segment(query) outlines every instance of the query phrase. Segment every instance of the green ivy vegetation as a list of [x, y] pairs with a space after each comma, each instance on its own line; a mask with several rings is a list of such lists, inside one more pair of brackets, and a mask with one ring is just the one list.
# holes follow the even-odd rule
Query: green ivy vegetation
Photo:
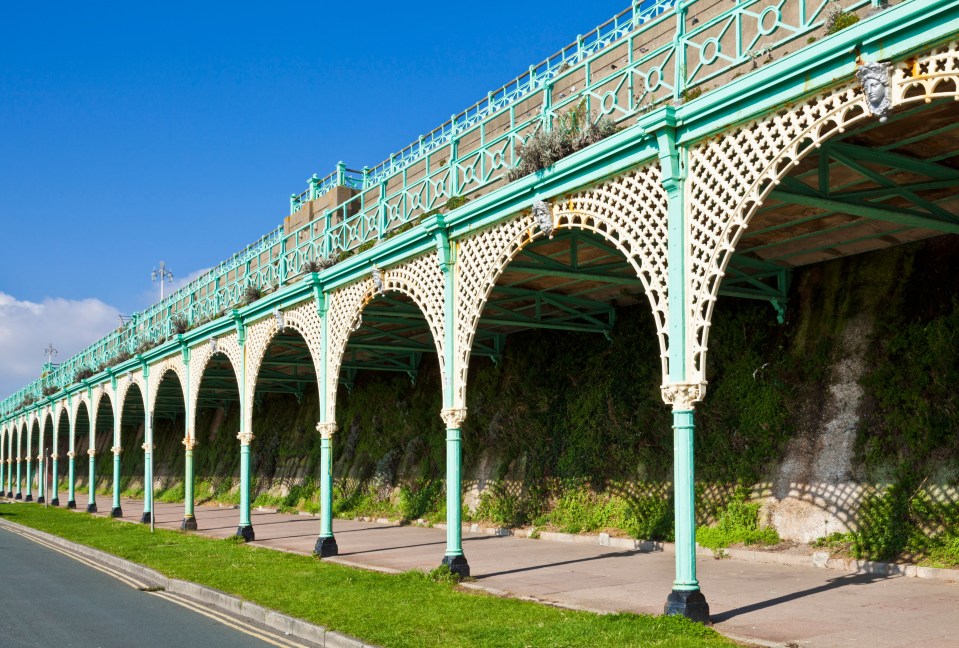
[[740, 487], [729, 502], [720, 510], [716, 524], [711, 526], [702, 526], [697, 529], [696, 536], [699, 545], [713, 549], [720, 549], [734, 544], [753, 545], [773, 545], [779, 543], [780, 539], [775, 529], [769, 526], [760, 526], [759, 521], [759, 504], [748, 502], [748, 490]]

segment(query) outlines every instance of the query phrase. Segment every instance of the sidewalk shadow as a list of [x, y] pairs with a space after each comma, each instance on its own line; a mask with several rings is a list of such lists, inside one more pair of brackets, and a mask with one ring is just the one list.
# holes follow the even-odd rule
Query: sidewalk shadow
[[[613, 552], [575, 559], [557, 562], [534, 565], [496, 572], [478, 575], [475, 576], [478, 579], [500, 576], [548, 568], [599, 560], [621, 558], [626, 558], [650, 553], [649, 552], [638, 550]], [[470, 541], [476, 540], [481, 538], [471, 538]]]
[[896, 577], [877, 574], [861, 573], [845, 575], [830, 579], [823, 585], [769, 599], [716, 614], [711, 615], [711, 622], [720, 623], [741, 615], [747, 614], [802, 598], [842, 587], [868, 585], [880, 580], [885, 580]]

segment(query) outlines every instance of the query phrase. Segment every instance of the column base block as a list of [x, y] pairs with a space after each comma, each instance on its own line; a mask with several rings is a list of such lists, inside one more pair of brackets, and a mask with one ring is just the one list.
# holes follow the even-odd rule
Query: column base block
[[53, 498], [50, 502], [51, 507], [52, 506], [58, 507], [60, 506], [60, 502], [58, 498]]
[[23, 501], [28, 502], [32, 502], [33, 500], [33, 498], [31, 494], [27, 494], [23, 499]]
[[10, 491], [6, 493], [6, 495], [8, 498], [12, 498], [14, 497], [14, 493], [11, 491]]
[[181, 524], [181, 530], [188, 531], [196, 531], [198, 527], [197, 526], [196, 518], [193, 516], [185, 516]]
[[18, 493], [17, 493], [14, 498], [16, 500], [22, 500], [22, 494]]
[[247, 542], [251, 542], [255, 540], [255, 536], [254, 531], [252, 525], [240, 525], [237, 530], [235, 535], [242, 538]]
[[461, 555], [453, 556], [445, 555], [441, 564], [448, 566], [451, 572], [463, 578], [470, 577], [470, 568], [465, 556]]
[[708, 625], [710, 624], [709, 606], [700, 590], [673, 590], [667, 598], [664, 610], [664, 615], [679, 615], [684, 616], [694, 621]]
[[316, 542], [314, 550], [314, 554], [321, 558], [332, 557], [338, 555], [338, 547], [334, 536], [327, 537], [319, 537]]
[[148, 511], [142, 513], [140, 520], [140, 523], [147, 524], [151, 522], [152, 513]]
[[67, 503], [67, 508], [70, 509], [76, 509], [76, 504], [75, 500], [69, 500]]
[[113, 507], [111, 511], [111, 517], [116, 518], [121, 518], [123, 514], [122, 512], [122, 508], [120, 507]]
[[41, 504], [42, 504], [46, 501], [45, 500], [44, 496], [40, 495], [36, 500], [36, 503]]
[[90, 504], [89, 503], [86, 509], [86, 512], [91, 513], [97, 513], [97, 506], [94, 502]]

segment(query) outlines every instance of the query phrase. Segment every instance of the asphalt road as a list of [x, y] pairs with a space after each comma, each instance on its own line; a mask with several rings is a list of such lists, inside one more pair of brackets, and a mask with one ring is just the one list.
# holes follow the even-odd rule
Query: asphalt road
[[198, 646], [205, 648], [259, 648], [272, 645], [154, 594], [140, 591], [99, 571], [5, 529], [0, 531], [0, 648], [160, 648]]

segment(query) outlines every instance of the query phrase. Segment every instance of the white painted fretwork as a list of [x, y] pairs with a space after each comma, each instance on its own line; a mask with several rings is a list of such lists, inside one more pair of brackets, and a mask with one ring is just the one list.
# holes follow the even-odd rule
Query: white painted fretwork
[[[661, 170], [658, 161], [607, 181], [601, 185], [552, 201], [553, 230], [578, 229], [594, 232], [619, 249], [641, 280], [654, 315], [665, 380], [667, 297], [666, 291], [667, 197], [660, 180]], [[498, 278], [521, 249], [544, 235], [531, 212], [525, 212], [516, 218], [461, 240], [458, 246], [456, 268], [456, 325], [455, 338], [457, 362], [453, 405], [458, 408], [465, 407], [465, 389], [471, 348], [484, 305]]]
[[[410, 298], [422, 313], [435, 343], [443, 379], [442, 384], [446, 385], [444, 356], [445, 336], [444, 306], [445, 302], [445, 283], [437, 252], [433, 251], [402, 264], [381, 270], [382, 293], [399, 292]], [[363, 308], [379, 294], [373, 279], [369, 277], [332, 292], [329, 297], [328, 322], [329, 342], [327, 350], [327, 387], [325, 421], [335, 421], [335, 403], [339, 371], [350, 334], [355, 330], [361, 320]]]
[[[754, 120], [691, 148], [689, 178], [686, 185], [688, 260], [687, 288], [688, 314], [687, 366], [692, 374], [686, 377], [692, 382], [704, 382], [708, 334], [714, 305], [726, 266], [750, 220], [767, 195], [790, 169], [831, 137], [860, 122], [877, 119], [869, 110], [867, 100], [857, 81], [853, 80], [779, 112]], [[959, 96], [959, 46], [955, 42], [916, 59], [894, 64], [892, 76], [892, 109], [907, 103]]]

